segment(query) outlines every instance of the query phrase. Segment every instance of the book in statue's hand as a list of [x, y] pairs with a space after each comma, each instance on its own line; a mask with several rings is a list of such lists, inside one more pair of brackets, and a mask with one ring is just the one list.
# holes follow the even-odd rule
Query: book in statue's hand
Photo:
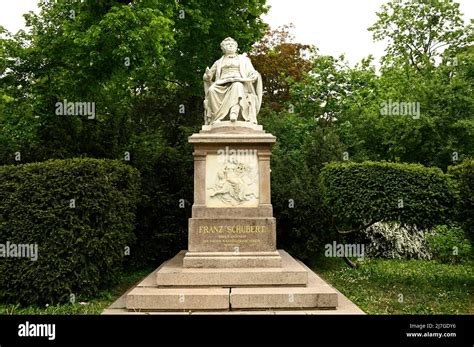
[[215, 84], [219, 85], [223, 85], [228, 83], [241, 82], [253, 82], [253, 80], [249, 78], [228, 78], [226, 79], [221, 79], [216, 81]]

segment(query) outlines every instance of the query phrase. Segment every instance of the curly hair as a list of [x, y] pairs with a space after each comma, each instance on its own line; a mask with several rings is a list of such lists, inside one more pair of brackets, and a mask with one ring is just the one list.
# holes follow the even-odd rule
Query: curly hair
[[223, 52], [225, 52], [225, 48], [224, 47], [225, 43], [228, 43], [226, 42], [231, 41], [235, 43], [236, 47], [238, 47], [238, 45], [237, 41], [230, 37], [225, 38], [221, 43], [220, 46]]

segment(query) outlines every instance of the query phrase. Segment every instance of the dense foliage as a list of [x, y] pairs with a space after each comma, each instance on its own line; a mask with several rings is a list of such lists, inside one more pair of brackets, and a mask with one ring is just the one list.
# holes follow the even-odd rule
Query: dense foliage
[[418, 164], [409, 164], [378, 162], [365, 162], [361, 163], [331, 163], [324, 167], [321, 174], [324, 200], [339, 225], [348, 228], [355, 228], [365, 224], [369, 224], [381, 221], [398, 221], [403, 224], [415, 226], [426, 229], [455, 218], [453, 214], [457, 201], [457, 192], [449, 176], [445, 174], [438, 168], [426, 168]]
[[[192, 201], [192, 149], [187, 143], [187, 138], [202, 122], [202, 75], [206, 67], [221, 55], [220, 42], [229, 35], [238, 40], [241, 51], [248, 51], [253, 43], [262, 37], [267, 28], [259, 16], [266, 11], [265, 1], [249, 0], [231, 0], [224, 3], [207, 0], [167, 1], [152, 0], [132, 1], [107, 0], [96, 2], [40, 2], [40, 12], [26, 14], [28, 29], [13, 35], [0, 28], [0, 141], [0, 164], [22, 163], [81, 156], [126, 160], [141, 172], [142, 190], [137, 217], [138, 250], [132, 253], [133, 260], [157, 263], [186, 246], [187, 219]], [[80, 115], [57, 115], [55, 104], [65, 100], [71, 102], [86, 102], [95, 106], [95, 117]]]
[[465, 234], [462, 228], [445, 225], [439, 225], [432, 231], [434, 232], [428, 234], [426, 239], [433, 256], [433, 258], [443, 263], [458, 263], [467, 261], [473, 257], [471, 242], [465, 237]]
[[323, 203], [321, 192], [319, 188], [319, 172], [325, 164], [342, 158], [342, 146], [337, 137], [330, 129], [320, 127], [317, 122], [308, 122], [294, 114], [285, 113], [283, 118], [281, 113], [270, 112], [263, 119], [263, 124], [266, 130], [278, 135], [277, 143], [272, 152], [272, 172], [271, 179], [273, 212], [277, 219], [277, 237], [278, 247], [286, 249], [302, 258], [307, 259], [317, 253], [321, 253], [323, 245], [331, 240], [330, 215]]
[[18, 254], [7, 257], [3, 254], [0, 264], [0, 298], [6, 301], [42, 304], [68, 301], [75, 296], [79, 298], [94, 295], [101, 287], [112, 283], [120, 271], [124, 257], [129, 253], [126, 247], [131, 248], [134, 237], [133, 233], [139, 190], [139, 176], [137, 170], [117, 161], [90, 159], [51, 160], [46, 162], [0, 167], [0, 240], [3, 245], [38, 245], [36, 257], [18, 258]]
[[[277, 222], [279, 247], [286, 248], [299, 257], [307, 258], [318, 252], [324, 244], [334, 238], [330, 212], [323, 202], [320, 172], [327, 163], [341, 160], [415, 163], [443, 170], [474, 155], [474, 47], [472, 43], [472, 26], [464, 23], [457, 3], [453, 1], [389, 1], [381, 9], [371, 30], [375, 40], [389, 39], [385, 55], [378, 68], [370, 55], [353, 67], [344, 58], [320, 55], [317, 49], [294, 41], [287, 26], [271, 31], [260, 17], [268, 10], [264, 0], [230, 0], [223, 2], [207, 0], [108, 0], [80, 2], [40, 2], [40, 12], [26, 14], [28, 29], [12, 35], [0, 26], [0, 165], [25, 163], [82, 156], [124, 160], [140, 171], [141, 190], [135, 232], [137, 243], [131, 254], [135, 261], [156, 264], [186, 246], [187, 220], [192, 202], [192, 150], [186, 139], [202, 125], [202, 73], [221, 54], [219, 44], [228, 35], [238, 40], [240, 52], [248, 52], [264, 81], [264, 102], [258, 121], [279, 139], [272, 156], [272, 201]], [[440, 170], [401, 165], [408, 170], [398, 170], [396, 165], [373, 163], [363, 174], [373, 180], [381, 168], [388, 169], [372, 189], [386, 188], [381, 179], [389, 179], [390, 194], [376, 197], [385, 203], [376, 210], [375, 202], [363, 197], [367, 210], [357, 201], [347, 212], [357, 219], [342, 216], [341, 224], [356, 224], [367, 218], [386, 216], [390, 219], [430, 226], [452, 213], [452, 191]], [[462, 187], [458, 221], [472, 235], [472, 175], [464, 169], [453, 169], [452, 173]], [[64, 101], [92, 103], [95, 109], [94, 117], [57, 114], [56, 103]], [[397, 112], [391, 105], [412, 104], [411, 112]], [[406, 208], [390, 210], [402, 197]], [[411, 179], [409, 186], [396, 185], [402, 177]], [[419, 177], [434, 181], [430, 185]]]

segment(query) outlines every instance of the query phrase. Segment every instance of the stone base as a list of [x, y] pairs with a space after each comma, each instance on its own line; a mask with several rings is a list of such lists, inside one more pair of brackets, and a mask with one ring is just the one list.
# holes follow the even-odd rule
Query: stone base
[[280, 310], [323, 309], [337, 310], [338, 304], [338, 292], [313, 272], [284, 251], [278, 250], [282, 261], [281, 268], [185, 268], [181, 265], [186, 251], [181, 251], [178, 255], [166, 262], [126, 294], [125, 299], [125, 307], [129, 312], [190, 311], [208, 311], [261, 310], [276, 309]]
[[165, 264], [156, 273], [156, 285], [160, 287], [181, 286], [189, 287], [204, 286], [234, 287], [241, 286], [271, 286], [276, 285], [281, 286], [285, 285], [290, 286], [303, 286], [307, 284], [308, 278], [307, 272], [299, 263], [286, 253], [281, 252], [281, 267], [258, 267], [244, 268], [240, 267], [232, 268], [189, 268], [183, 267], [183, 261], [185, 250], [181, 252]]
[[224, 310], [228, 308], [229, 302], [229, 288], [212, 288], [198, 289], [178, 288], [180, 289], [139, 287], [134, 289], [127, 295], [126, 304], [128, 309], [134, 310], [199, 310], [204, 307], [209, 310]]
[[201, 133], [211, 132], [220, 133], [218, 132], [235, 133], [253, 131], [259, 132], [263, 132], [263, 126], [249, 122], [243, 121], [222, 121], [209, 125], [202, 125]]
[[183, 268], [253, 268], [260, 267], [264, 268], [271, 267], [282, 267], [282, 260], [280, 254], [277, 252], [250, 252], [237, 254], [228, 252], [191, 252], [187, 251], [183, 259]]
[[303, 287], [279, 287], [247, 288], [232, 288], [230, 295], [230, 303], [231, 309], [266, 309], [270, 308], [275, 309], [306, 309], [310, 308], [327, 309], [336, 309], [338, 305], [338, 296], [334, 289], [328, 285], [313, 272], [308, 272], [308, 284]]

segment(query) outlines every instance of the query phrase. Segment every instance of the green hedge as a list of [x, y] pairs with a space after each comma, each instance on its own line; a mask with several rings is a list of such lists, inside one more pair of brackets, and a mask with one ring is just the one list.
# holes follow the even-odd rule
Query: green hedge
[[25, 304], [39, 304], [63, 302], [72, 298], [86, 298], [97, 293], [99, 288], [114, 281], [121, 268], [125, 247], [133, 241], [134, 215], [139, 189], [139, 176], [138, 171], [118, 161], [90, 159], [53, 160], [39, 163], [0, 167], [0, 244], [38, 244], [38, 257], [36, 261], [27, 258], [11, 257], [0, 258], [0, 300]]
[[456, 189], [450, 177], [437, 168], [428, 168], [418, 164], [414, 164], [379, 162], [372, 162], [350, 163], [331, 163], [322, 170], [321, 176], [325, 204], [329, 207], [338, 224], [346, 228], [360, 226], [372, 221], [398, 221], [403, 224], [412, 225], [423, 228], [430, 228], [447, 220], [455, 220], [455, 210], [457, 199]]
[[460, 202], [458, 212], [458, 220], [472, 243], [474, 240], [474, 159], [469, 159], [458, 165], [449, 167], [447, 172], [454, 177], [457, 183], [460, 194]]

